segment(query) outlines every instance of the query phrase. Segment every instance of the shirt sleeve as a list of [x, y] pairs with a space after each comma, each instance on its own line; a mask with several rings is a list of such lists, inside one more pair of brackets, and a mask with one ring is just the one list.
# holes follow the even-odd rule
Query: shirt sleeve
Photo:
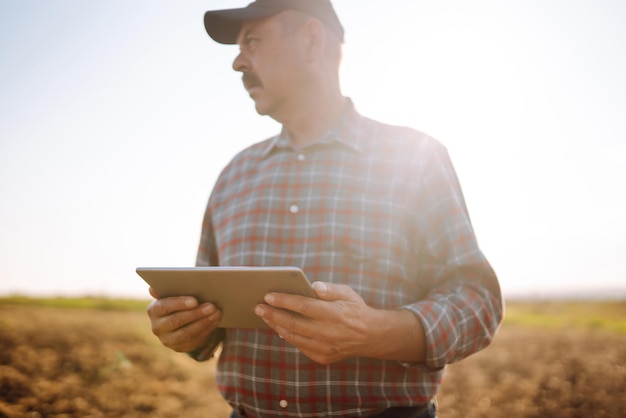
[[446, 149], [437, 142], [435, 147], [428, 151], [427, 161], [420, 175], [424, 186], [418, 197], [416, 215], [416, 222], [419, 246], [416, 256], [420, 258], [420, 276], [427, 277], [429, 282], [434, 284], [425, 299], [402, 308], [412, 311], [420, 320], [425, 330], [427, 349], [426, 366], [436, 369], [460, 360], [486, 347], [492, 340], [502, 320], [503, 314], [503, 302], [496, 274], [479, 248], [470, 220], [459, 182]]

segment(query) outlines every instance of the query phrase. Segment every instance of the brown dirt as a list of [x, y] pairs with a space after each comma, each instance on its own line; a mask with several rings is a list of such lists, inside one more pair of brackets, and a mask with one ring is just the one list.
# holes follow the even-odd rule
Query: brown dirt
[[229, 409], [214, 388], [214, 363], [199, 364], [183, 355], [165, 349], [151, 333], [147, 314], [139, 312], [119, 312], [31, 307], [0, 307], [0, 411], [0, 417], [194, 417], [227, 416]]
[[438, 398], [443, 417], [556, 417], [561, 418], [592, 417], [596, 418], [607, 417], [618, 418], [626, 416], [626, 335], [596, 330], [540, 330], [504, 325], [491, 347], [457, 364], [451, 365]]
[[[214, 383], [214, 361], [199, 364], [183, 355], [164, 349], [150, 331], [147, 316], [140, 312], [120, 312], [30, 307], [0, 306], [0, 417], [228, 417], [229, 409], [216, 391]], [[438, 398], [441, 417], [615, 417], [626, 417], [626, 335], [596, 330], [536, 330], [519, 326], [505, 325], [491, 347], [449, 368], [445, 383]]]

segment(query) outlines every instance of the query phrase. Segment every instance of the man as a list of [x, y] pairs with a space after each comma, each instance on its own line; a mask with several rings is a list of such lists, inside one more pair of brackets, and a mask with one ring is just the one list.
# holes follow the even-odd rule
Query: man
[[233, 417], [362, 417], [436, 417], [434, 400], [447, 364], [463, 359], [490, 344], [502, 318], [502, 300], [497, 278], [477, 245], [457, 178], [443, 145], [419, 131], [387, 125], [362, 117], [340, 90], [338, 72], [344, 30], [328, 0], [257, 0], [245, 8], [207, 12], [204, 25], [212, 38], [219, 43], [239, 45], [240, 52], [233, 63], [259, 114], [270, 116], [284, 126], [280, 134], [246, 148], [232, 160], [219, 177], [205, 212], [197, 265], [300, 266], [311, 280], [319, 299], [272, 293], [254, 310], [271, 328], [267, 330], [219, 329], [220, 312], [211, 304], [200, 304], [191, 296], [155, 300], [148, 309], [154, 332], [166, 346], [202, 360], [210, 357], [218, 341], [223, 341], [216, 382], [223, 396], [233, 407]]

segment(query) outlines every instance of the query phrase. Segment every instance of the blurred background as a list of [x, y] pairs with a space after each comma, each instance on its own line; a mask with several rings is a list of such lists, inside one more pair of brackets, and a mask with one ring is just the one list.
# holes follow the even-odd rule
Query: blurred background
[[[193, 0], [182, 2], [152, 0], [92, 2], [61, 0], [53, 2], [0, 0], [0, 294], [135, 297], [147, 298], [147, 287], [134, 271], [137, 266], [193, 266], [204, 208], [217, 175], [238, 150], [276, 133], [281, 128], [270, 118], [258, 116], [231, 64], [238, 48], [211, 42], [201, 21], [205, 10], [245, 6], [249, 1]], [[479, 243], [500, 277], [505, 297], [626, 297], [626, 62], [626, 3], [616, 0], [493, 1], [333, 0], [346, 32], [341, 86], [362, 114], [385, 122], [413, 127], [435, 137], [447, 145], [460, 178]]]

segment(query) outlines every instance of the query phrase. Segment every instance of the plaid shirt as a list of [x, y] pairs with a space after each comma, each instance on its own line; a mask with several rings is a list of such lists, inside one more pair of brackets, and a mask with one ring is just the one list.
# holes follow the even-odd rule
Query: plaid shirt
[[502, 302], [497, 278], [478, 247], [454, 169], [445, 148], [439, 142], [415, 130], [385, 125], [360, 116], [351, 105], [335, 128], [315, 142], [301, 149], [293, 149], [285, 132], [250, 147], [238, 154], [220, 175], [207, 206], [197, 261], [197, 265], [300, 266], [312, 281], [325, 281], [350, 285], [371, 306], [384, 309], [408, 309], [420, 319], [426, 332], [427, 361], [423, 364], [408, 365], [369, 358], [355, 358], [329, 365], [316, 364], [269, 330], [228, 329], [218, 364], [217, 384], [224, 398], [235, 408], [252, 417], [294, 417], [367, 416], [393, 406], [421, 405], [435, 396], [447, 365], [488, 346], [502, 318]]

